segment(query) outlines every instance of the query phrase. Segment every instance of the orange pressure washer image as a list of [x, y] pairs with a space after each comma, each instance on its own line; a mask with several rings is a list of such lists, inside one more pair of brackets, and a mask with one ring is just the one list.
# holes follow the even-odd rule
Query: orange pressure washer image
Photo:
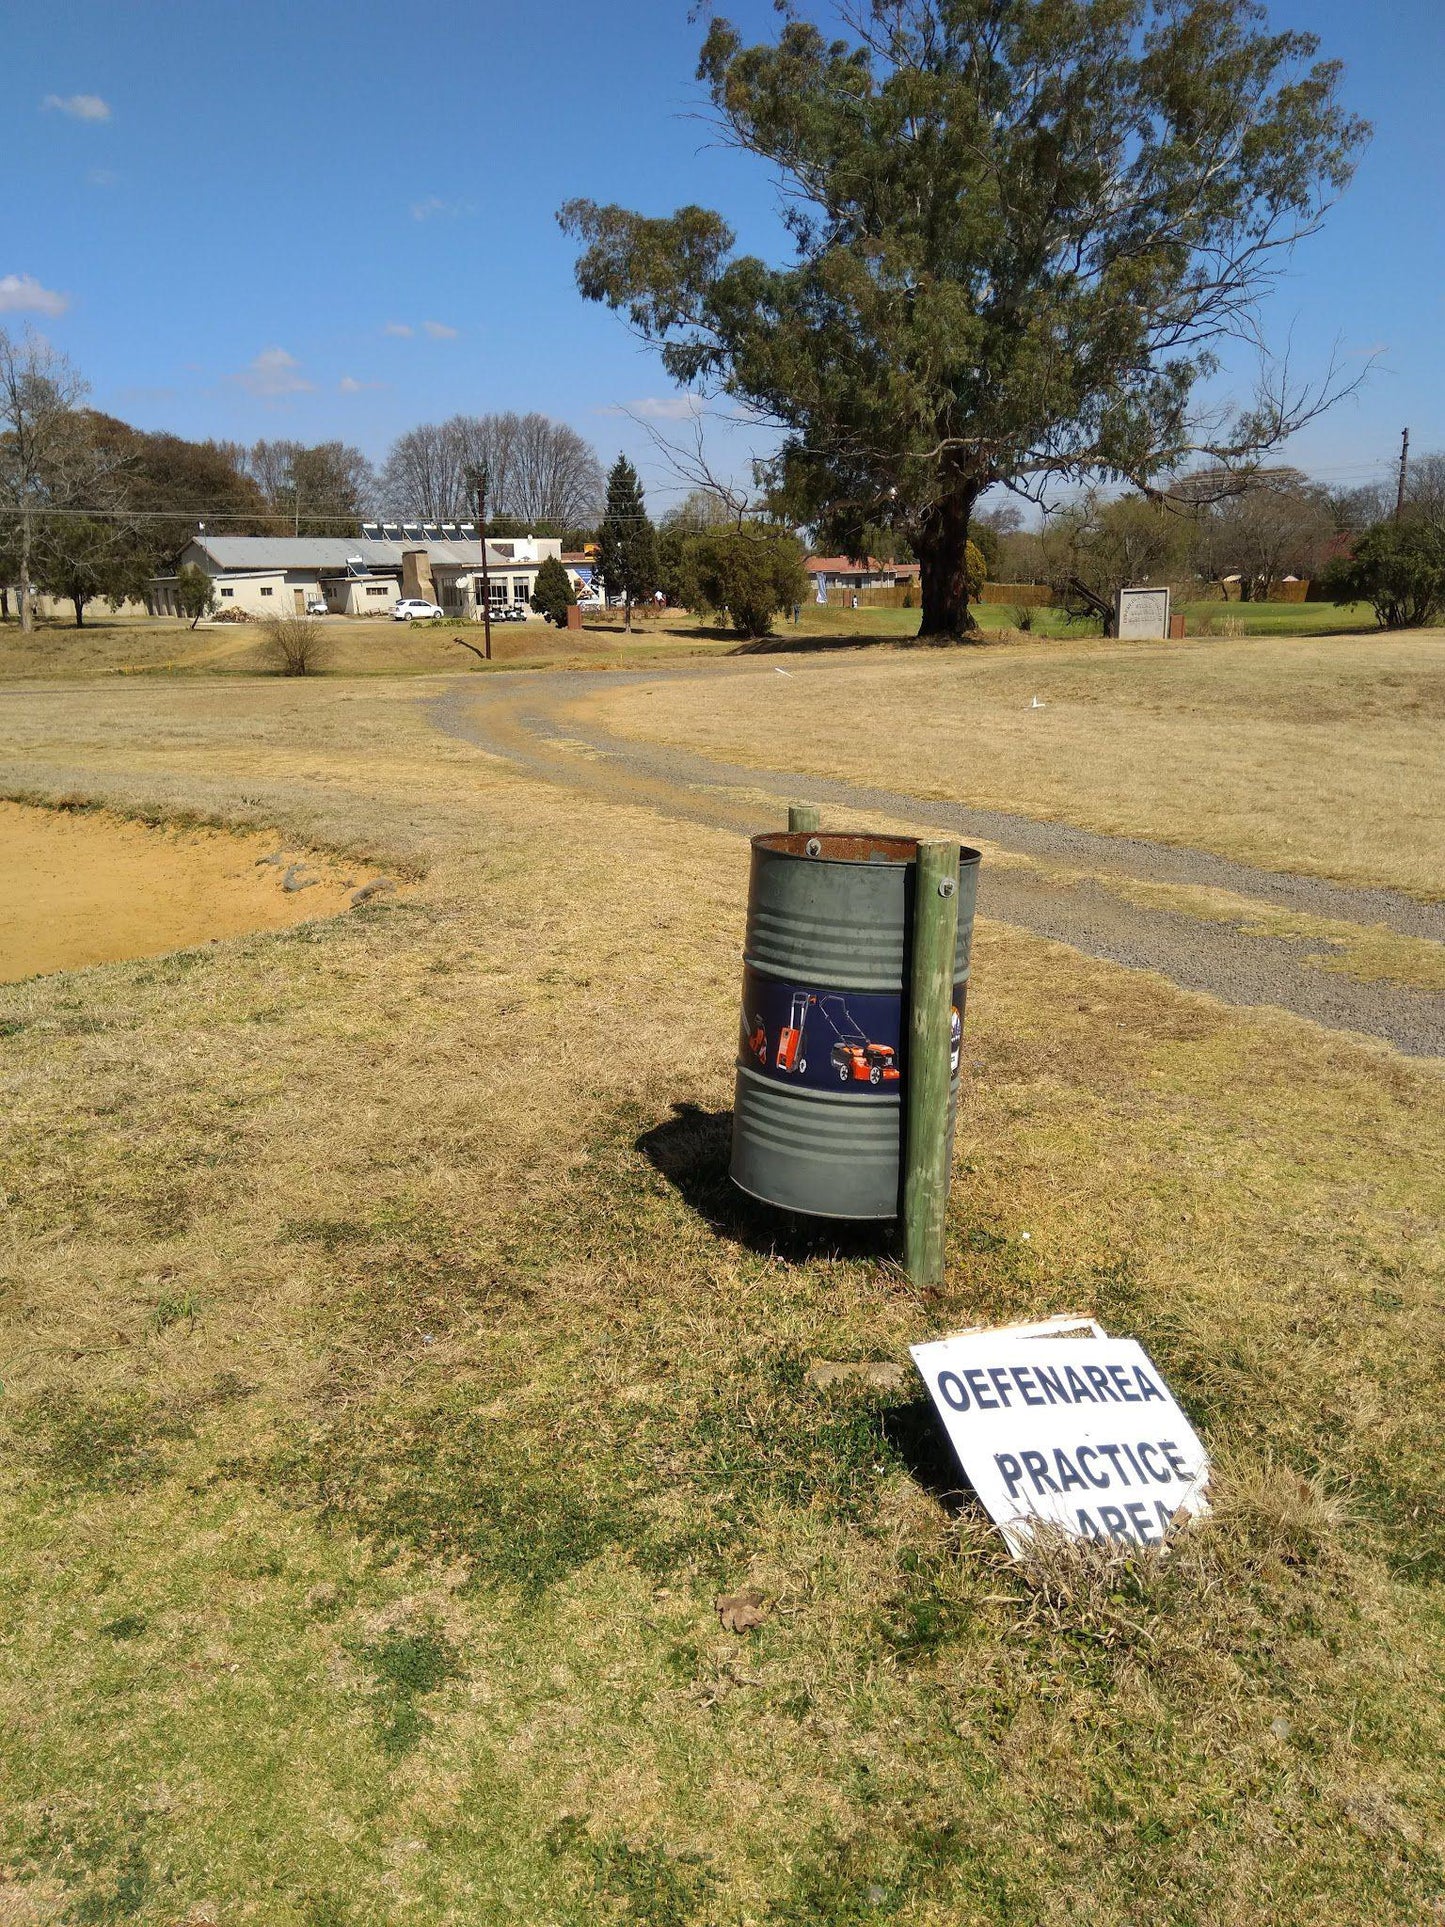
[[788, 1023], [780, 1031], [775, 1062], [777, 1068], [786, 1072], [806, 1073], [807, 1061], [803, 1051], [808, 1009], [818, 1000], [807, 992], [793, 992]]

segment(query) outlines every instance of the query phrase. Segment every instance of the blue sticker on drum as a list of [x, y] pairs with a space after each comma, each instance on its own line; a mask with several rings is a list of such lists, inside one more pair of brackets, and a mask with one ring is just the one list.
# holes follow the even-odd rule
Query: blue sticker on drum
[[[897, 1096], [902, 1083], [901, 1043], [902, 1001], [899, 993], [846, 991], [790, 984], [745, 968], [741, 1009], [739, 1063], [792, 1087]], [[964, 985], [956, 988], [950, 1053], [951, 1071], [957, 1071], [960, 1060]]]

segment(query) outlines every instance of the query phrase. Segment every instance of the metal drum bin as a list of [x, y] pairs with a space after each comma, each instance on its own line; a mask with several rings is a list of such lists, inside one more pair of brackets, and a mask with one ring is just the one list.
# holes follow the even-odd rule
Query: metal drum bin
[[[747, 1194], [793, 1211], [845, 1220], [887, 1219], [899, 1215], [911, 915], [918, 844], [912, 837], [791, 831], [753, 837], [730, 1177]], [[951, 1044], [950, 1135], [956, 1100], [980, 853], [965, 847], [960, 856]]]

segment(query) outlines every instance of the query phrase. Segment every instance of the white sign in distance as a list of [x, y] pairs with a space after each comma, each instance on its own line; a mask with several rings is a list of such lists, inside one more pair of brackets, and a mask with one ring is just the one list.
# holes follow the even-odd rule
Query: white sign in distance
[[1117, 594], [1115, 636], [1119, 639], [1168, 639], [1170, 623], [1170, 592], [1168, 588], [1120, 589]]
[[1030, 1337], [975, 1332], [915, 1346], [911, 1350], [969, 1481], [1017, 1557], [1035, 1526], [1045, 1521], [1083, 1539], [1159, 1546], [1179, 1516], [1207, 1511], [1208, 1460], [1203, 1446], [1151, 1360], [1136, 1340]]

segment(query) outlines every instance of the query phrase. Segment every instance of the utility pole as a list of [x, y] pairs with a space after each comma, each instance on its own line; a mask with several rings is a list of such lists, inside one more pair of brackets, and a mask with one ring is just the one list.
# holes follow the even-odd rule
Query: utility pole
[[1397, 522], [1403, 517], [1407, 482], [1409, 435], [1408, 426], [1402, 432], [1402, 446], [1399, 464], [1399, 470], [1394, 518]]
[[473, 470], [470, 478], [476, 490], [477, 502], [477, 524], [481, 553], [484, 637], [484, 660], [492, 660], [490, 601], [490, 582], [487, 556], [486, 507], [487, 469], [482, 466]]

